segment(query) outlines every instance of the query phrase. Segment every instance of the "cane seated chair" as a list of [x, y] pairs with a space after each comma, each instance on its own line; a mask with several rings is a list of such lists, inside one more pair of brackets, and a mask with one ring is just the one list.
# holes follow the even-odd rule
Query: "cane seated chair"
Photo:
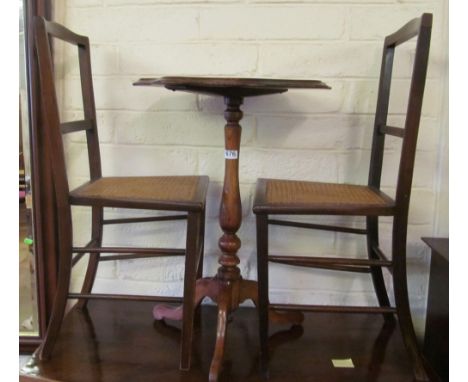
[[[417, 140], [427, 68], [432, 22], [432, 14], [423, 14], [421, 18], [414, 19], [392, 34], [385, 38], [374, 127], [368, 185], [339, 184], [275, 179], [261, 179], [257, 181], [253, 210], [256, 215], [257, 233], [257, 255], [259, 299], [259, 322], [262, 372], [268, 374], [268, 350], [267, 346], [268, 332], [268, 308], [285, 310], [378, 313], [383, 314], [386, 320], [392, 320], [397, 315], [405, 344], [413, 364], [414, 373], [417, 380], [428, 380], [425, 363], [417, 344], [409, 307], [406, 268], [406, 242], [408, 213]], [[379, 304], [375, 307], [363, 306], [341, 306], [269, 304], [268, 295], [268, 262], [339, 271], [370, 273]], [[328, 257], [284, 256], [270, 255], [268, 245], [268, 225], [274, 225], [334, 231], [367, 235], [368, 259], [356, 259]], [[387, 120], [394, 53], [397, 46], [417, 36], [415, 59], [409, 93], [409, 98], [404, 129], [387, 125]], [[391, 198], [380, 190], [385, 137], [386, 133], [403, 139], [395, 198]], [[275, 219], [271, 215], [349, 215], [366, 217], [366, 228], [343, 227]], [[393, 216], [392, 257], [387, 257], [379, 246], [378, 228], [379, 216]], [[392, 272], [396, 307], [390, 306], [382, 271], [383, 266]]]
[[[39, 134], [44, 145], [44, 152], [48, 157], [48, 164], [51, 170], [57, 222], [58, 257], [59, 261], [57, 290], [45, 338], [38, 352], [40, 360], [50, 358], [61, 327], [67, 300], [78, 299], [78, 308], [85, 308], [88, 300], [101, 298], [148, 301], [183, 302], [183, 316], [180, 369], [189, 369], [194, 315], [195, 279], [202, 276], [205, 208], [205, 203], [208, 180], [206, 176], [102, 177], [101, 165], [90, 61], [90, 47], [88, 38], [74, 33], [63, 26], [40, 17], [35, 17], [35, 51], [38, 59], [42, 118]], [[164, 256], [185, 256], [183, 297], [119, 295], [91, 293], [99, 261], [160, 257]], [[186, 248], [102, 247], [103, 225], [175, 220], [187, 220]], [[84, 114], [84, 120], [60, 123], [50, 47], [52, 38], [60, 39], [77, 47], [78, 53]], [[76, 132], [86, 131], [90, 176], [90, 180], [74, 190], [69, 190], [62, 135]], [[91, 240], [85, 247], [73, 247], [71, 205], [89, 206], [92, 213]], [[116, 219], [104, 219], [105, 207], [176, 212], [171, 215], [157, 214], [157, 216]], [[90, 255], [81, 293], [69, 293], [71, 269], [86, 253]]]

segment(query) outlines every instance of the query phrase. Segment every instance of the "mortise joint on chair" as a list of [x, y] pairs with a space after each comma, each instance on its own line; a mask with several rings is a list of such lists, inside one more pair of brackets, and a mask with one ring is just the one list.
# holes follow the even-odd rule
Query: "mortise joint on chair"
[[404, 128], [390, 126], [386, 125], [379, 125], [379, 133], [382, 134], [388, 134], [397, 137], [404, 138], [405, 132]]

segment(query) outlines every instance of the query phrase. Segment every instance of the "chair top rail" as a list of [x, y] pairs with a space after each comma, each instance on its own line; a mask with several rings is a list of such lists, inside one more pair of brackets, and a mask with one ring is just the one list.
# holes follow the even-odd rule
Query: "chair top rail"
[[85, 46], [89, 45], [89, 40], [87, 36], [80, 35], [75, 33], [63, 26], [57, 23], [50, 21], [46, 20], [42, 17], [37, 17], [38, 22], [43, 22], [46, 30], [48, 34], [52, 35], [54, 37], [72, 44], [77, 45]]
[[405, 42], [418, 35], [420, 31], [421, 27], [432, 27], [432, 14], [424, 13], [421, 17], [413, 19], [406, 24], [397, 31], [385, 37], [385, 46], [397, 46]]

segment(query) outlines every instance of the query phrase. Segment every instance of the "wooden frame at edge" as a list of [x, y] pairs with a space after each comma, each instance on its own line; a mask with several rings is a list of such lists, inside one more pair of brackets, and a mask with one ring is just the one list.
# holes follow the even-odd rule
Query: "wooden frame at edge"
[[46, 329], [51, 310], [56, 283], [57, 258], [55, 253], [55, 227], [51, 224], [44, 224], [44, 220], [53, 221], [49, 217], [54, 215], [53, 204], [46, 198], [53, 193], [49, 192], [51, 185], [50, 174], [45, 165], [45, 153], [41, 152], [41, 142], [39, 142], [37, 133], [41, 118], [39, 104], [37, 64], [34, 52], [33, 37], [33, 17], [39, 15], [51, 20], [53, 8], [52, 0], [24, 0], [26, 64], [28, 93], [28, 105], [31, 163], [31, 183], [33, 202], [33, 225], [37, 296], [37, 303], [39, 326], [39, 336], [19, 336], [19, 354], [25, 354], [32, 353], [41, 343]]

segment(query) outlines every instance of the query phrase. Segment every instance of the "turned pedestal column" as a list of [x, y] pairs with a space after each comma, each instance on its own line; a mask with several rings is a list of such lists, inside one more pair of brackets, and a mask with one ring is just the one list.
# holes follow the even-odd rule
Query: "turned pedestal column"
[[[226, 124], [224, 129], [225, 135], [225, 173], [223, 190], [221, 198], [219, 221], [223, 233], [218, 242], [221, 253], [218, 261], [220, 266], [215, 277], [198, 279], [196, 286], [195, 302], [197, 306], [204, 297], [208, 297], [216, 303], [218, 307], [217, 335], [214, 353], [209, 373], [209, 382], [217, 382], [222, 366], [227, 330], [227, 316], [238, 307], [244, 301], [250, 299], [258, 307], [258, 290], [256, 281], [242, 279], [238, 265], [240, 261], [237, 254], [241, 246], [241, 241], [237, 235], [242, 222], [242, 210], [239, 186], [239, 167], [241, 132], [241, 127], [239, 123], [242, 118], [243, 114], [240, 108], [245, 97], [260, 96], [286, 92], [289, 88], [304, 89], [330, 89], [327, 85], [320, 81], [314, 80], [286, 80], [249, 78], [203, 77], [163, 77], [141, 79], [134, 84], [138, 86], [163, 86], [168, 89], [219, 96], [224, 97], [226, 107], [224, 113]], [[285, 312], [269, 311], [269, 319], [275, 322], [289, 324], [297, 324], [302, 322], [304, 316], [299, 312]], [[154, 308], [154, 315], [156, 319], [182, 319], [182, 307], [170, 308], [159, 305]]]

